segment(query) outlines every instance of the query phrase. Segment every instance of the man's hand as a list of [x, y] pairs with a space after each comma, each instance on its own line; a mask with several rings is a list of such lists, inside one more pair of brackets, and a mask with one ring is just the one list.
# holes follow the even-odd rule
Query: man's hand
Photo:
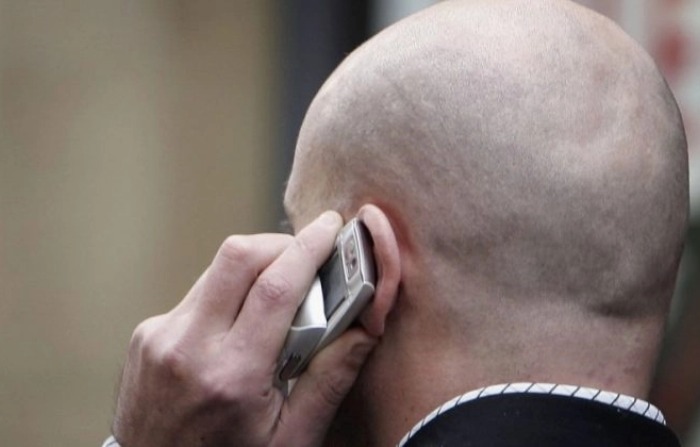
[[122, 378], [113, 430], [122, 447], [229, 446], [312, 446], [321, 444], [335, 411], [352, 385], [362, 364], [376, 341], [359, 328], [345, 334], [316, 357], [287, 399], [274, 385], [276, 363], [295, 312], [320, 266], [329, 255], [343, 221], [337, 213], [329, 212], [312, 222], [296, 236], [269, 234], [230, 237], [222, 246], [211, 264], [180, 304], [168, 313], [145, 321], [134, 332]]

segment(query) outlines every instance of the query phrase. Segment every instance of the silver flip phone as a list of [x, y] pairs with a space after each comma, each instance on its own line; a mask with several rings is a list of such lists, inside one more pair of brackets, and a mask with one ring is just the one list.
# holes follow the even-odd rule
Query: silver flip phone
[[284, 347], [278, 361], [277, 377], [282, 383], [298, 376], [317, 352], [334, 340], [354, 321], [373, 296], [376, 283], [376, 271], [370, 235], [362, 222], [355, 218], [347, 223], [337, 236], [334, 250], [329, 258], [319, 270], [317, 276], [298, 310], [286, 339]]

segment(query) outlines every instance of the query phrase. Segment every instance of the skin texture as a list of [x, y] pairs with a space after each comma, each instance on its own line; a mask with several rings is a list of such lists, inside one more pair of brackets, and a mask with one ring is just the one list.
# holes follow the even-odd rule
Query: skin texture
[[[241, 446], [394, 445], [417, 421], [444, 402], [471, 389], [503, 382], [536, 381], [581, 385], [645, 397], [663, 329], [687, 221], [687, 158], [685, 137], [675, 101], [650, 58], [611, 22], [570, 2], [559, 0], [491, 0], [487, 1], [447, 1], [392, 26], [351, 54], [326, 82], [311, 105], [301, 130], [284, 203], [297, 235], [231, 236], [182, 302], [171, 311], [143, 322], [135, 331], [123, 373], [113, 431], [122, 447]], [[273, 386], [275, 363], [296, 310], [343, 223], [358, 214], [372, 235], [379, 276], [375, 297], [354, 328], [317, 355], [288, 398]]]
[[384, 31], [350, 55], [324, 85], [310, 107], [301, 130], [285, 202], [293, 223], [302, 224], [320, 209], [333, 208], [350, 218], [362, 204], [372, 203], [390, 220], [399, 249], [400, 289], [380, 343], [368, 361], [335, 422], [328, 445], [393, 445], [423, 416], [447, 400], [472, 388], [509, 381], [547, 381], [596, 387], [646, 397], [675, 278], [687, 220], [687, 158], [685, 136], [675, 101], [650, 57], [610, 21], [573, 3], [553, 0], [519, 1], [443, 2]]
[[144, 321], [134, 332], [122, 378], [113, 428], [114, 436], [123, 447], [190, 446], [312, 446], [320, 444], [337, 407], [353, 382], [360, 366], [377, 341], [360, 328], [349, 331], [315, 358], [287, 398], [273, 386], [276, 361], [297, 308], [318, 268], [329, 255], [342, 221], [337, 213], [329, 212], [316, 219], [294, 237], [280, 234], [262, 234], [250, 236], [232, 236], [224, 242], [211, 264], [180, 304], [168, 313]]

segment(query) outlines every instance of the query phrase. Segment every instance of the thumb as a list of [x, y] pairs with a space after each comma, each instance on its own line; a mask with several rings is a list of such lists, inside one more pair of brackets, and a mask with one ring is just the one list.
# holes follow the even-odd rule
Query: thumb
[[369, 335], [362, 329], [356, 328], [347, 332], [323, 350], [314, 358], [309, 367], [299, 378], [281, 411], [278, 425], [272, 445], [299, 446], [317, 446], [321, 445], [338, 408], [354, 383], [366, 359], [377, 343], [377, 339]]

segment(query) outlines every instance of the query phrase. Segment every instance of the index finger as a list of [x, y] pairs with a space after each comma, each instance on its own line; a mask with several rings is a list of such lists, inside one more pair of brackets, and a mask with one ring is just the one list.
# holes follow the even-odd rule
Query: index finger
[[309, 288], [318, 270], [331, 253], [336, 237], [342, 226], [342, 218], [337, 212], [326, 212], [298, 233], [291, 244], [287, 248], [258, 278], [252, 287], [229, 336], [236, 341], [237, 346], [246, 346], [247, 352], [254, 353], [253, 358], [263, 361], [263, 367], [273, 366], [282, 348], [285, 338], [298, 307]]
[[287, 234], [256, 234], [230, 236], [224, 241], [210, 265], [174, 312], [192, 312], [201, 323], [197, 325], [210, 330], [228, 329], [234, 321], [249, 290], [259, 274], [292, 242], [293, 238]]

